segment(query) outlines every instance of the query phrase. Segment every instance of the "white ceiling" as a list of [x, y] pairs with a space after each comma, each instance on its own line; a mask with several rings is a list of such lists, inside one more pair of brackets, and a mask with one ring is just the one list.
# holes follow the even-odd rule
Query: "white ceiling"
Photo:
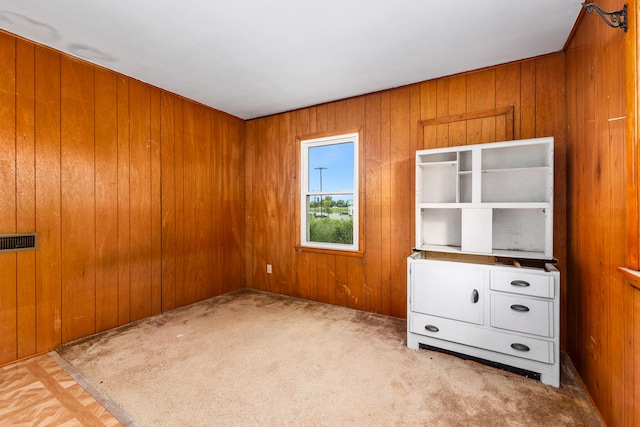
[[582, 0], [223, 0], [0, 0], [0, 28], [245, 119], [258, 117], [553, 52], [562, 49], [580, 12]]

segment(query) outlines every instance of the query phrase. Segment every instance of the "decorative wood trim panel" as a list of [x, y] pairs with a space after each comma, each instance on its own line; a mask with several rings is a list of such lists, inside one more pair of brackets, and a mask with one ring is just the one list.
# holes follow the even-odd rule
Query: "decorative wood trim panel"
[[[508, 106], [482, 111], [452, 115], [424, 120], [418, 121], [418, 145], [419, 149], [426, 148], [425, 141], [433, 138], [438, 133], [448, 132], [451, 140], [451, 132], [446, 130], [450, 128], [444, 125], [451, 125], [452, 128], [456, 126], [462, 126], [466, 128], [471, 125], [480, 126], [480, 129], [487, 128], [487, 121], [484, 119], [492, 119], [488, 123], [492, 131], [481, 133], [478, 141], [472, 141], [475, 143], [482, 143], [514, 140], [514, 106]], [[456, 141], [449, 141], [449, 145], [463, 145], [469, 143], [468, 138], [471, 133], [464, 132], [462, 138], [454, 138]]]
[[631, 0], [627, 11], [628, 34], [624, 39], [625, 78], [626, 108], [627, 113], [625, 122], [626, 158], [626, 194], [627, 264], [629, 268], [636, 270], [640, 269], [640, 204], [638, 199], [640, 188], [638, 184], [640, 177], [640, 155], [637, 138], [638, 132], [638, 123], [640, 70], [638, 66], [638, 37], [640, 37], [640, 28], [637, 24], [637, 1]]
[[620, 425], [629, 426], [635, 426], [640, 420], [640, 309], [640, 272], [625, 268], [621, 268], [625, 281], [623, 296], [624, 300], [623, 309], [624, 324], [623, 329], [624, 340], [623, 353], [623, 368], [625, 373], [620, 395], [622, 399], [623, 411]]

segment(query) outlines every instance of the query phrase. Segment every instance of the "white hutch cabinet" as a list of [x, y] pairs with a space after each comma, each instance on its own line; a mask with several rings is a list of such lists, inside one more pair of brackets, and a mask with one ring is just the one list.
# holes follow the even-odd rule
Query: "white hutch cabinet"
[[416, 249], [421, 250], [494, 255], [520, 258], [549, 259], [553, 258], [553, 137], [425, 150], [416, 152]]
[[[559, 312], [560, 280], [558, 271], [551, 262], [553, 255], [553, 138], [536, 139], [417, 151], [416, 159], [416, 251], [408, 260], [407, 345], [416, 350], [421, 345], [463, 356], [469, 356], [497, 366], [510, 368], [554, 386], [559, 386]], [[514, 261], [505, 266], [499, 262]]]

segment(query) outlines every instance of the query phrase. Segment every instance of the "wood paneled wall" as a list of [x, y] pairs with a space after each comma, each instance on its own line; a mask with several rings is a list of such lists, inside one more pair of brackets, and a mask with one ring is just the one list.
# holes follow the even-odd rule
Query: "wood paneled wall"
[[[0, 32], [0, 233], [39, 231], [41, 247], [36, 251], [0, 254], [0, 364], [48, 350], [66, 341], [245, 286], [400, 317], [406, 317], [406, 259], [414, 244], [414, 161], [416, 149], [486, 142], [507, 138], [512, 122], [514, 139], [555, 136], [555, 179], [554, 250], [562, 276], [561, 316], [562, 348], [567, 350], [609, 426], [636, 425], [640, 418], [638, 277], [620, 273], [618, 267], [640, 270], [638, 219], [637, 92], [632, 103], [623, 94], [637, 90], [637, 0], [630, 0], [630, 33], [610, 29], [594, 15], [583, 16], [564, 52], [248, 121], [242, 120]], [[361, 129], [361, 197], [364, 257], [298, 251], [298, 137], [323, 132], [337, 133]], [[478, 120], [424, 122], [457, 115], [471, 117], [478, 113]], [[514, 113], [505, 120], [485, 116], [485, 112], [510, 110]], [[621, 6], [612, 0], [603, 0], [602, 8], [613, 11]], [[273, 274], [266, 274], [266, 264], [273, 264]]]
[[[421, 121], [441, 117], [513, 108], [513, 133], [516, 139], [555, 136], [555, 228], [554, 249], [562, 274], [566, 266], [565, 170], [566, 162], [564, 54], [559, 53], [534, 59], [440, 79], [249, 121], [246, 125], [247, 171], [247, 286], [251, 287], [399, 317], [406, 317], [406, 259], [415, 243], [414, 185], [415, 151], [422, 148], [489, 142], [505, 138], [505, 120], [480, 114], [478, 119], [438, 124], [435, 129], [424, 130]], [[342, 132], [355, 129], [362, 130], [360, 176], [364, 258], [296, 251], [295, 245], [299, 243], [297, 203], [299, 190], [297, 137], [320, 132]], [[273, 264], [273, 274], [266, 274], [266, 264]]]
[[[640, 424], [640, 418], [634, 420], [633, 405], [640, 408], [640, 393], [635, 397], [628, 392], [639, 386], [629, 369], [640, 362], [628, 331], [640, 314], [632, 311], [637, 306], [637, 289], [633, 291], [618, 267], [627, 267], [637, 270], [637, 203], [628, 204], [627, 193], [629, 186], [634, 186], [634, 179], [626, 180], [627, 159], [625, 152], [628, 143], [637, 144], [635, 133], [626, 132], [635, 119], [637, 111], [627, 108], [626, 86], [627, 72], [637, 70], [636, 54], [625, 55], [625, 43], [637, 35], [636, 11], [637, 1], [629, 1], [630, 29], [628, 33], [608, 27], [597, 15], [586, 14], [582, 16], [566, 49], [567, 112], [568, 134], [567, 146], [568, 242], [567, 296], [568, 352], [607, 424], [611, 426], [634, 426]], [[619, 10], [623, 4], [612, 0], [605, 0], [597, 4], [605, 10]], [[625, 221], [627, 207], [636, 212]], [[627, 232], [636, 235], [627, 241]], [[637, 88], [631, 87], [631, 97]], [[636, 186], [632, 191], [638, 196]]]
[[64, 342], [107, 329], [244, 286], [244, 210], [244, 121], [118, 74], [0, 32], [0, 233], [39, 232], [40, 248], [34, 251], [0, 254], [0, 364], [49, 350]]

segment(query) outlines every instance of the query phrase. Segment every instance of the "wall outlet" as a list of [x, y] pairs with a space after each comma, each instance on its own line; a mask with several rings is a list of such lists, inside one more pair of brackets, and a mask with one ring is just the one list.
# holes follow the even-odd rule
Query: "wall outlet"
[[267, 274], [272, 274], [272, 266], [271, 264], [267, 264], [266, 267]]

